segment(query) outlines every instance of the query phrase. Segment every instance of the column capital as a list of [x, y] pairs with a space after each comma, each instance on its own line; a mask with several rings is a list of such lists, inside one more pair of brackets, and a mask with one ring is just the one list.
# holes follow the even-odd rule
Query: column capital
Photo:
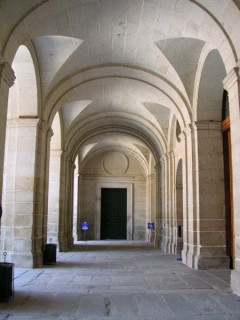
[[15, 78], [16, 80], [15, 74], [12, 68], [8, 62], [4, 62], [0, 61], [0, 78], [7, 83], [7, 84], [9, 88], [14, 84]]
[[159, 162], [161, 167], [163, 166], [166, 161], [166, 154], [163, 154], [161, 157]]
[[162, 163], [161, 158], [155, 165], [155, 167], [154, 165], [155, 170], [161, 169], [162, 165]]
[[179, 141], [180, 142], [184, 141], [185, 137], [184, 133], [182, 130], [181, 133], [178, 135]]
[[240, 80], [240, 73], [239, 75], [240, 69], [240, 60], [239, 60], [236, 67], [233, 68], [227, 75], [223, 80], [223, 86], [225, 90], [229, 91], [234, 83]]
[[196, 131], [196, 125], [195, 123], [191, 123], [187, 125], [183, 131], [183, 133], [185, 137], [185, 138], [190, 135], [195, 131]]
[[[146, 179], [149, 180], [153, 179], [155, 175], [154, 174], [150, 174], [146, 176]], [[155, 167], [156, 169], [156, 166]]]
[[175, 157], [175, 153], [173, 151], [169, 151], [168, 153], [168, 157], [172, 159]]
[[170, 151], [162, 155], [162, 157], [161, 157], [159, 162], [161, 163], [161, 167], [170, 160], [174, 159], [175, 155], [176, 154], [172, 151]]
[[38, 128], [47, 134], [47, 137], [50, 139], [53, 135], [53, 131], [50, 126], [48, 122], [44, 120], [39, 120], [38, 124]]

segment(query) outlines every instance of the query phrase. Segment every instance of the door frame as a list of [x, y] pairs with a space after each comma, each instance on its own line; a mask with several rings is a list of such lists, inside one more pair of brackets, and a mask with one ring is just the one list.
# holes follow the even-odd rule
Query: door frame
[[123, 188], [127, 189], [127, 240], [133, 240], [133, 184], [130, 182], [98, 182], [100, 183], [96, 183], [96, 208], [95, 221], [95, 225], [94, 236], [96, 240], [100, 240], [101, 238], [101, 234], [100, 230], [101, 226], [101, 189], [104, 188]]

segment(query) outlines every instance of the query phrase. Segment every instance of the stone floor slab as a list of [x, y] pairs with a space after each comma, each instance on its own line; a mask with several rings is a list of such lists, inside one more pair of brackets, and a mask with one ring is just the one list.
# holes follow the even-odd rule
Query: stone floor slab
[[201, 271], [189, 269], [179, 261], [176, 261], [176, 256], [163, 253], [158, 249], [142, 243], [137, 245], [132, 244], [117, 246], [116, 242], [112, 245], [103, 246], [103, 241], [100, 245], [92, 244], [76, 245], [71, 252], [57, 254], [57, 265], [45, 266], [39, 269], [15, 268], [14, 273], [15, 297], [7, 302], [0, 302], [0, 320], [99, 320], [103, 319], [118, 320], [225, 320], [240, 320], [240, 298], [232, 294], [230, 287], [230, 270], [222, 270]]

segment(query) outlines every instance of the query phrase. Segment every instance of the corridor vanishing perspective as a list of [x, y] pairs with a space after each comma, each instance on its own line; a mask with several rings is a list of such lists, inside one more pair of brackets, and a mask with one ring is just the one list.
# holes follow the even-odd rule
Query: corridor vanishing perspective
[[[240, 0], [0, 0], [0, 201], [3, 211], [0, 223], [0, 254], [7, 252], [7, 261], [13, 263], [16, 268], [27, 268], [18, 281], [28, 281], [28, 275], [39, 274], [35, 281], [46, 280], [48, 273], [43, 264], [43, 252], [47, 243], [55, 244], [60, 258], [69, 257], [68, 263], [74, 268], [75, 259], [84, 259], [84, 254], [71, 251], [75, 243], [82, 240], [139, 242], [153, 245], [146, 264], [154, 263], [154, 272], [162, 274], [162, 258], [169, 262], [175, 254], [181, 254], [182, 262], [174, 264], [177, 274], [171, 273], [162, 288], [167, 289], [171, 282], [189, 287], [196, 274], [201, 284], [209, 277], [213, 280], [217, 274], [230, 274], [230, 290], [240, 296], [240, 78]], [[150, 296], [134, 298], [134, 305], [144, 318], [145, 297], [150, 305], [154, 286], [149, 278], [147, 290]], [[176, 306], [182, 301], [192, 310], [199, 310], [190, 291], [184, 296], [176, 296]], [[162, 308], [170, 308], [172, 296], [161, 292], [157, 300]], [[135, 255], [132, 262], [130, 251], [126, 251], [120, 258], [122, 268], [141, 258]], [[225, 320], [225, 312], [220, 300], [213, 302]], [[179, 270], [188, 270], [186, 279], [179, 275]], [[137, 278], [139, 264], [135, 264], [136, 280], [141, 282], [143, 278]], [[99, 298], [100, 304], [108, 303], [107, 298]], [[216, 290], [207, 286], [207, 293]]]
[[109, 242], [102, 244], [78, 243], [71, 252], [58, 254], [58, 264], [39, 269], [17, 268], [15, 283], [15, 298], [5, 304], [1, 304], [0, 319], [19, 320], [101, 320], [105, 319], [128, 320], [238, 320], [240, 316], [240, 299], [231, 293], [229, 278], [230, 270], [207, 270], [203, 271], [193, 270], [176, 260], [176, 256], [162, 253], [151, 245], [135, 242], [131, 245], [120, 242], [114, 243]]

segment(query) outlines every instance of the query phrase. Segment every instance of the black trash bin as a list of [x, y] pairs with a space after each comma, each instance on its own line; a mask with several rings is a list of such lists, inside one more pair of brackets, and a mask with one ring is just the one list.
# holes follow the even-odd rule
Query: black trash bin
[[44, 246], [43, 255], [43, 263], [44, 265], [55, 264], [56, 262], [56, 246], [57, 248], [56, 244], [47, 244]]
[[9, 299], [9, 297], [14, 297], [14, 274], [13, 276], [14, 269], [14, 265], [13, 263], [1, 262], [0, 265], [0, 299], [1, 301], [5, 301]]

